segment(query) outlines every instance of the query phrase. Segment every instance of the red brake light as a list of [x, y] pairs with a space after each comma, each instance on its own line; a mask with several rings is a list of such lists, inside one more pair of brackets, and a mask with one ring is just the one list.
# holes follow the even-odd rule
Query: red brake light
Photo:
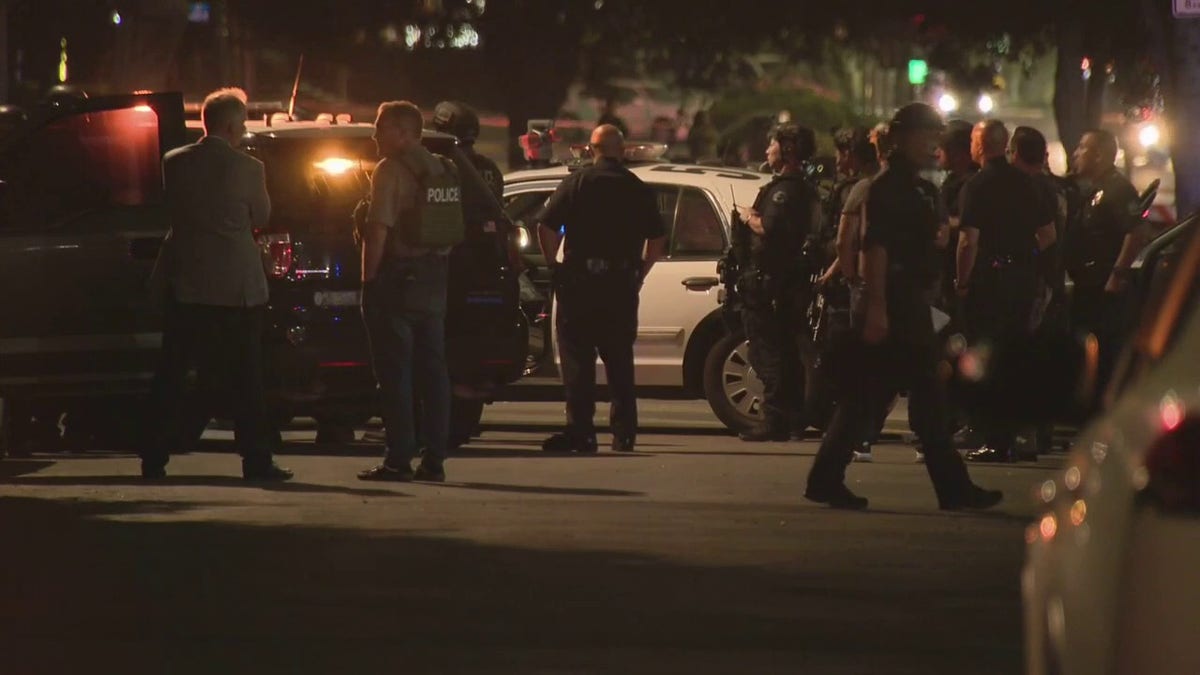
[[293, 266], [293, 247], [289, 233], [273, 233], [263, 232], [256, 235], [256, 240], [262, 253], [267, 274], [273, 278], [285, 278]]
[[1159, 437], [1147, 451], [1144, 460], [1144, 470], [1135, 473], [1135, 487], [1141, 488], [1141, 499], [1154, 504], [1168, 513], [1200, 513], [1200, 434], [1200, 419], [1188, 415], [1182, 402], [1169, 395], [1160, 406], [1161, 431]]

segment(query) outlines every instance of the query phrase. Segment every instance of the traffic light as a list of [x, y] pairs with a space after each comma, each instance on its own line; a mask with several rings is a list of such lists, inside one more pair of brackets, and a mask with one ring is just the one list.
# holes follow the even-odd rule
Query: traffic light
[[908, 78], [911, 85], [921, 85], [925, 84], [929, 70], [927, 62], [922, 59], [913, 59], [908, 62]]

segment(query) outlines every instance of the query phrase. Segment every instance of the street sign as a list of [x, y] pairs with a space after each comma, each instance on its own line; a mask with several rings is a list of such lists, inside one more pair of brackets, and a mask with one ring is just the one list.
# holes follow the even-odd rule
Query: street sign
[[1176, 18], [1200, 18], [1200, 0], [1173, 0], [1173, 13]]
[[[917, 85], [924, 84], [928, 75], [928, 65], [925, 60], [913, 59], [908, 62], [908, 77], [910, 84]], [[1189, 0], [1195, 3], [1200, 7], [1200, 0]]]

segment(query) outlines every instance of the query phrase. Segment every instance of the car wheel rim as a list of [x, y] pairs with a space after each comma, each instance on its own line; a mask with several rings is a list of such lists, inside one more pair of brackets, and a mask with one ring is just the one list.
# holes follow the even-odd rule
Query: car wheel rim
[[722, 371], [722, 380], [724, 393], [730, 405], [742, 415], [755, 420], [762, 418], [763, 385], [750, 363], [748, 355], [748, 341], [743, 341], [726, 356]]

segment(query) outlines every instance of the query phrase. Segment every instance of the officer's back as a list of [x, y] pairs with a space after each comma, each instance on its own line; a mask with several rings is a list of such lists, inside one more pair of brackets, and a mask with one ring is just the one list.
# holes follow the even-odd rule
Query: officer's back
[[547, 206], [544, 223], [551, 226], [565, 226], [564, 261], [570, 264], [577, 258], [627, 262], [641, 261], [644, 242], [662, 228], [653, 191], [616, 159], [602, 158], [595, 165], [576, 171], [564, 181], [566, 185]]

